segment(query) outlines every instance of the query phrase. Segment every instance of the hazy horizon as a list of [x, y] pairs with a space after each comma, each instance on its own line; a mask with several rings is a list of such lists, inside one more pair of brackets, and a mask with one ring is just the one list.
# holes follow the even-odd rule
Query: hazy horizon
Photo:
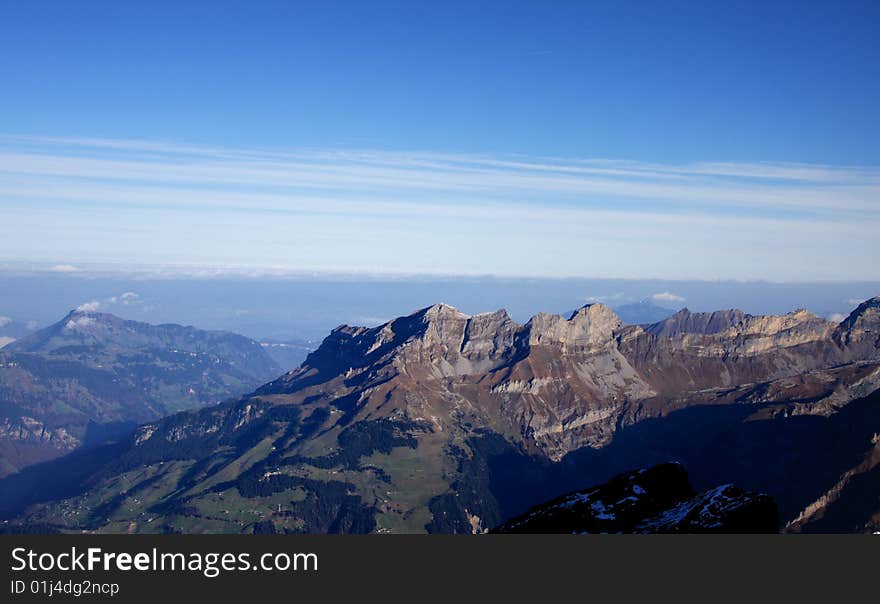
[[693, 312], [737, 308], [753, 314], [780, 314], [802, 308], [837, 321], [865, 299], [880, 294], [880, 281], [775, 283], [763, 281], [632, 280], [612, 279], [449, 276], [326, 275], [244, 276], [233, 274], [170, 277], [155, 274], [91, 273], [84, 269], [54, 273], [20, 269], [16, 272], [0, 269], [0, 318], [9, 319], [0, 331], [23, 335], [22, 327], [31, 324], [31, 329], [51, 324], [79, 306], [151, 323], [183, 323], [202, 328], [230, 330], [258, 339], [320, 340], [333, 328], [343, 323], [372, 326], [442, 301], [471, 314], [506, 308], [515, 320], [523, 322], [539, 311], [564, 314], [587, 303], [600, 302], [613, 307], [645, 301], [673, 311], [688, 306]]

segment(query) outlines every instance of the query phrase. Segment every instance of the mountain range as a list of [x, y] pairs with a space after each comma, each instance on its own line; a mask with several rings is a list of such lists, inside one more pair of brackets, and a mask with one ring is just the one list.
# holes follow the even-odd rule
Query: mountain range
[[[567, 317], [539, 313], [521, 325], [502, 311], [470, 316], [441, 303], [373, 328], [340, 326], [298, 368], [233, 401], [144, 424], [126, 441], [60, 459], [0, 482], [0, 511], [14, 524], [61, 530], [126, 532], [484, 532], [542, 502], [604, 482], [625, 471], [675, 460], [686, 467], [695, 490], [707, 492], [723, 482], [773, 498], [783, 531], [872, 531], [880, 527], [880, 297], [860, 304], [838, 324], [801, 310], [779, 316], [755, 316], [734, 310], [703, 314], [684, 310], [648, 326], [626, 325], [606, 306], [592, 303]], [[39, 477], [50, 474], [65, 476], [49, 484]]]
[[53, 325], [15, 340], [0, 350], [0, 477], [32, 464], [67, 453], [85, 444], [94, 444], [129, 433], [137, 425], [179, 411], [213, 404], [245, 393], [283, 372], [256, 341], [231, 333], [205, 331], [177, 325], [152, 325], [123, 319], [109, 314], [75, 310]]

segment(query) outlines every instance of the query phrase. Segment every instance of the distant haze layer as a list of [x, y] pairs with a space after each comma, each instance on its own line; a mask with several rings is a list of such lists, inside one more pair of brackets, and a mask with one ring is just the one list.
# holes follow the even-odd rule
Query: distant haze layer
[[207, 329], [227, 329], [255, 338], [319, 340], [341, 323], [372, 326], [438, 302], [451, 304], [470, 314], [506, 308], [514, 319], [523, 321], [540, 311], [566, 314], [586, 303], [601, 302], [613, 308], [644, 301], [647, 306], [676, 310], [686, 306], [695, 312], [734, 307], [753, 314], [780, 314], [802, 307], [829, 319], [848, 313], [861, 301], [880, 293], [880, 282], [774, 283], [765, 282], [499, 278], [461, 277], [405, 277], [338, 276], [174, 278], [115, 275], [110, 276], [72, 270], [62, 273], [41, 271], [0, 274], [0, 315], [8, 319], [0, 335], [22, 336], [30, 329], [50, 324], [73, 308], [82, 307], [155, 324], [165, 322], [188, 324]]

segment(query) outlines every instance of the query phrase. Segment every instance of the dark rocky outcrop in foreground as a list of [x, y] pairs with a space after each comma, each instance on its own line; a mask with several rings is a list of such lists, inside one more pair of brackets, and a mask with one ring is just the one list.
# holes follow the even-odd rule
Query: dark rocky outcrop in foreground
[[599, 486], [565, 495], [534, 507], [524, 514], [506, 522], [490, 532], [501, 533], [764, 533], [778, 533], [779, 515], [776, 505], [770, 496], [747, 492], [733, 485], [724, 485], [696, 494], [682, 465], [668, 462], [648, 469], [624, 473]]

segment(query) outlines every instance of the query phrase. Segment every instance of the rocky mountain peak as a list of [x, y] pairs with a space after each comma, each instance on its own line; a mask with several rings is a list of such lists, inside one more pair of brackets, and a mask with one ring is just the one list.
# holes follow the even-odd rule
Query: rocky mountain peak
[[51, 352], [59, 347], [74, 344], [95, 344], [122, 323], [121, 319], [109, 314], [79, 308], [72, 310], [61, 320], [47, 327], [19, 339], [7, 348], [16, 352]]
[[707, 334], [721, 333], [746, 319], [749, 315], [738, 309], [721, 310], [712, 312], [696, 313], [692, 312], [687, 308], [683, 308], [669, 318], [649, 326], [644, 330], [652, 335], [664, 337], [674, 337], [684, 333]]
[[[472, 315], [467, 314], [448, 304], [436, 304], [371, 329], [344, 325], [336, 328], [312, 357], [313, 361], [330, 353], [330, 349], [336, 349], [332, 356], [339, 361], [341, 348], [362, 355], [384, 354], [407, 343], [420, 349], [437, 346], [447, 355], [470, 357], [492, 357], [511, 352], [521, 343], [532, 345], [598, 346], [611, 343], [615, 332], [624, 324], [609, 307], [599, 304], [585, 305], [574, 312], [568, 319], [556, 314], [538, 313], [524, 325], [517, 324], [505, 309]], [[344, 354], [346, 361], [355, 362], [354, 355]]]
[[438, 303], [424, 309], [420, 312], [426, 321], [431, 321], [449, 319], [466, 319], [470, 317], [453, 306], [443, 303]]
[[582, 307], [573, 313], [568, 320], [558, 315], [542, 313], [535, 315], [525, 326], [529, 336], [528, 340], [530, 345], [576, 345], [591, 346], [609, 343], [612, 339], [614, 332], [622, 326], [622, 320], [608, 307], [601, 304], [590, 304]]
[[744, 335], [758, 335], [766, 337], [777, 335], [783, 332], [794, 331], [814, 332], [818, 335], [828, 329], [831, 324], [823, 319], [805, 309], [800, 309], [781, 315], [766, 315], [756, 316], [748, 315], [735, 326], [735, 332]]
[[605, 317], [611, 320], [619, 320], [613, 310], [609, 307], [600, 303], [592, 303], [582, 306], [573, 312], [569, 320], [573, 320], [579, 317]]
[[58, 324], [64, 330], [84, 333], [93, 332], [97, 329], [110, 329], [124, 324], [124, 320], [114, 315], [106, 313], [102, 313], [94, 310], [77, 308], [73, 310]]
[[853, 325], [857, 323], [875, 323], [880, 322], [880, 296], [876, 296], [859, 304], [842, 323]]
[[876, 351], [880, 338], [880, 296], [876, 296], [863, 302], [854, 309], [847, 318], [838, 325], [835, 331], [835, 339], [845, 345], [858, 345], [868, 352]]

